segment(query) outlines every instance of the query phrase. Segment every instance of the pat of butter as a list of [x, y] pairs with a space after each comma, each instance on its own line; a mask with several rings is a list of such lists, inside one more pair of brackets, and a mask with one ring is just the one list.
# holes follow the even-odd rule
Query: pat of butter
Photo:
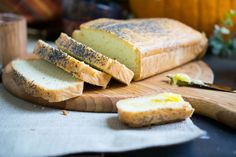
[[181, 95], [172, 93], [163, 93], [159, 94], [153, 99], [150, 101], [157, 103], [169, 103], [173, 102], [175, 103], [182, 102], [184, 101]]
[[187, 84], [191, 83], [191, 78], [186, 74], [182, 73], [179, 73], [175, 74], [169, 75], [171, 79], [171, 84], [178, 84], [180, 82], [189, 83]]
[[182, 73], [179, 73], [175, 74], [168, 75], [169, 79], [170, 77], [170, 84], [179, 85], [185, 85], [194, 84], [202, 86], [205, 85], [203, 81], [199, 80], [195, 80], [191, 78], [186, 74]]

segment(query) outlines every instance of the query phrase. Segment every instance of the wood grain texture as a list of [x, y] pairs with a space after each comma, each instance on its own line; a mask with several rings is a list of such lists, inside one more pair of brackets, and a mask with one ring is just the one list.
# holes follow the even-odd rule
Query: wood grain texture
[[189, 75], [195, 79], [200, 79], [204, 81], [209, 83], [213, 82], [213, 72], [204, 62], [200, 61], [195, 61], [175, 69], [150, 78], [146, 79], [142, 81], [134, 82], [129, 86], [124, 86], [121, 84], [114, 81], [110, 83], [109, 87], [106, 89], [102, 89], [97, 87], [91, 86], [86, 86], [84, 92], [82, 96], [58, 103], [49, 103], [42, 99], [38, 98], [32, 97], [24, 93], [23, 89], [14, 82], [12, 78], [12, 71], [11, 66], [12, 65], [8, 64], [3, 73], [3, 82], [6, 89], [16, 96], [23, 99], [43, 105], [53, 107], [70, 110], [84, 111], [95, 112], [116, 112], [117, 110], [115, 105], [118, 100], [126, 98], [148, 95], [154, 95], [161, 92], [174, 92], [183, 95], [186, 100], [190, 102], [195, 109], [195, 113], [196, 113], [212, 118], [229, 126], [236, 129], [236, 93], [231, 93], [193, 88], [172, 86], [168, 84], [168, 80], [165, 76], [168, 74], [180, 72], [185, 73]]

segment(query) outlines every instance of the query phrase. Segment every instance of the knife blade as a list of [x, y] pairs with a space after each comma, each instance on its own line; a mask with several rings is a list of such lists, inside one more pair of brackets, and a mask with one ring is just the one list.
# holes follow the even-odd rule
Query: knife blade
[[175, 75], [170, 75], [166, 76], [170, 79], [170, 84], [175, 84], [179, 86], [186, 86], [200, 88], [215, 90], [221, 91], [230, 92], [236, 93], [236, 90], [231, 87], [223, 85], [220, 85], [209, 83], [204, 82], [200, 80], [195, 80], [190, 78], [188, 75], [184, 74], [185, 78], [187, 75], [189, 78], [190, 79], [175, 80], [174, 76], [179, 75], [183, 75], [181, 74], [173, 74]]

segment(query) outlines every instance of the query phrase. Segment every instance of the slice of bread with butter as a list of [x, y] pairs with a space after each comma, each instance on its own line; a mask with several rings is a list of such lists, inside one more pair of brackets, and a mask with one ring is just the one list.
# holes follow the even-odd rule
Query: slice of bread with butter
[[192, 116], [194, 110], [188, 102], [184, 101], [184, 99], [180, 95], [172, 93], [162, 93], [155, 96], [151, 96], [141, 97], [126, 99], [118, 101], [116, 105], [118, 110], [119, 119], [124, 123], [130, 126], [131, 127], [140, 127], [147, 126], [155, 124], [161, 124], [182, 120]]

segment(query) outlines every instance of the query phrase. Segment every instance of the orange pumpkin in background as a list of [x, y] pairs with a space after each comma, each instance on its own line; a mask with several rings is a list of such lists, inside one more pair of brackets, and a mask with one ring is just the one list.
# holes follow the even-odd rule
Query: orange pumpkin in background
[[[129, 1], [132, 12], [135, 16], [140, 18], [149, 17], [166, 17], [176, 19], [200, 31], [205, 32], [209, 37], [214, 29], [214, 24], [220, 24], [226, 13], [231, 9], [236, 10], [236, 0], [131, 0]], [[233, 20], [236, 22], [236, 19]]]

